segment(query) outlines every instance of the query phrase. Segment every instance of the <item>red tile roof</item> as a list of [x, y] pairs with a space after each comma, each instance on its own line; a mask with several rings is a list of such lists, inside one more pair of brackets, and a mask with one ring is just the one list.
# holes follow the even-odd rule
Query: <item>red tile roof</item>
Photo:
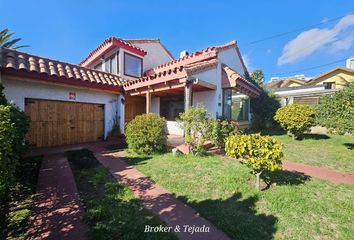
[[115, 75], [106, 73], [63, 62], [29, 54], [11, 49], [5, 48], [0, 48], [0, 66], [2, 70], [9, 70], [7, 71], [15, 70], [18, 72], [36, 74], [45, 77], [45, 76], [53, 78], [53, 84], [57, 80], [70, 80], [66, 83], [88, 83], [97, 87], [106, 87], [121, 88], [123, 84], [124, 80]]
[[79, 65], [86, 67], [88, 66], [97, 60], [103, 55], [107, 53], [115, 47], [121, 47], [126, 49], [141, 56], [143, 56], [147, 54], [147, 52], [141, 48], [137, 47], [131, 43], [122, 39], [115, 37], [110, 37], [105, 40], [97, 47], [82, 61], [81, 61]]

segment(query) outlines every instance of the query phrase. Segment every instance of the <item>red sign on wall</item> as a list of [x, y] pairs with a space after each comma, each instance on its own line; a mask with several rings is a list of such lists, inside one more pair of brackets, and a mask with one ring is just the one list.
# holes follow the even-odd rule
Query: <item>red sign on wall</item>
[[74, 92], [69, 92], [69, 100], [76, 100], [76, 93]]

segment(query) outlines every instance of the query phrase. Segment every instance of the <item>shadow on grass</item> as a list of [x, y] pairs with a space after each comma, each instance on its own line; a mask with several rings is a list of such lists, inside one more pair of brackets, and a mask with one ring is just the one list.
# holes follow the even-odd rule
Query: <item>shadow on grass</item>
[[270, 188], [272, 184], [281, 185], [299, 185], [303, 184], [308, 181], [311, 180], [311, 176], [309, 176], [303, 173], [284, 170], [279, 170], [271, 173], [267, 172], [261, 175], [262, 179], [267, 185], [263, 190], [266, 190]]
[[319, 140], [330, 139], [330, 136], [323, 134], [304, 134], [302, 137], [302, 139], [308, 139]]
[[275, 130], [263, 130], [257, 131], [255, 132], [259, 132], [262, 134], [260, 135], [276, 136], [280, 136], [288, 134], [286, 132], [286, 131], [279, 129], [281, 130], [277, 129], [273, 129]]
[[343, 145], [348, 149], [350, 150], [354, 150], [354, 143], [344, 143]]
[[246, 198], [242, 198], [242, 193], [236, 193], [228, 199], [209, 199], [201, 201], [191, 201], [186, 197], [182, 196], [177, 198], [189, 205], [201, 214], [201, 216], [207, 219], [233, 239], [250, 239], [254, 240], [259, 239], [265, 240], [274, 238], [273, 234], [277, 231], [275, 225], [278, 219], [274, 216], [270, 214], [268, 215], [260, 213], [257, 213], [256, 206], [256, 202], [259, 200], [257, 196], [253, 196]]
[[146, 156], [141, 156], [131, 157], [125, 156], [127, 157], [120, 157], [120, 159], [121, 159], [125, 162], [130, 165], [142, 165], [146, 164], [146, 161], [150, 159], [152, 159], [152, 157]]

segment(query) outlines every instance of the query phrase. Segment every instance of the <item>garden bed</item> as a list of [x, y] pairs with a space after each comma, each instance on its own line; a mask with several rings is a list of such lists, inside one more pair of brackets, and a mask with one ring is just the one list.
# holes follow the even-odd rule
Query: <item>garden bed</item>
[[[21, 159], [18, 166], [16, 170], [16, 180], [14, 185], [10, 189], [7, 205], [4, 206], [7, 212], [7, 216], [5, 222], [5, 231], [3, 231], [3, 237], [6, 239], [26, 239], [26, 233], [28, 229], [29, 220], [32, 210], [32, 206], [33, 198], [36, 192], [36, 187], [40, 168], [43, 157], [41, 156], [37, 156], [35, 157], [29, 157]], [[1, 235], [0, 239], [2, 239]]]
[[89, 150], [85, 150], [70, 151], [66, 153], [74, 174], [80, 196], [85, 209], [85, 221], [89, 227], [89, 237], [92, 239], [168, 239], [177, 239], [172, 233], [144, 233], [145, 225], [157, 226], [165, 224], [159, 218], [143, 208], [140, 200], [136, 198], [127, 186], [117, 182], [109, 172], [109, 171], [100, 164]]

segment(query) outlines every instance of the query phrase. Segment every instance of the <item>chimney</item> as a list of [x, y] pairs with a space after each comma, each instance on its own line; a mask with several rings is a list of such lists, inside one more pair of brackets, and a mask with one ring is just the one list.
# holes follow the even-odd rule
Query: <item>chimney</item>
[[346, 67], [352, 69], [354, 69], [354, 57], [351, 57], [347, 59], [346, 62]]
[[189, 55], [188, 51], [184, 50], [180, 52], [180, 58], [182, 58]]

